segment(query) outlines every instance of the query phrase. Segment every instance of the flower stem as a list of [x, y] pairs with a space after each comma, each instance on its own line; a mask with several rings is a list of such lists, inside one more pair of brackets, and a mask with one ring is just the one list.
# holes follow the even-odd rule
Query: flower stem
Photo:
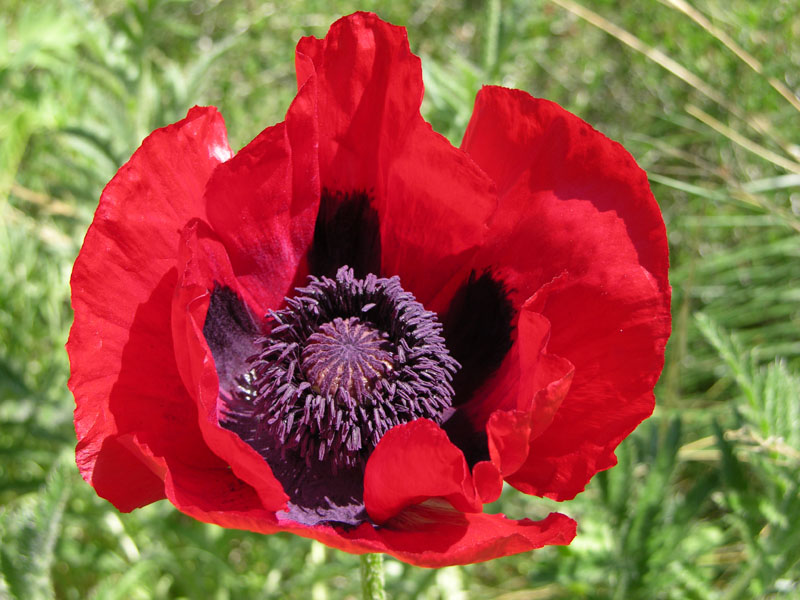
[[361, 557], [361, 572], [363, 600], [385, 600], [383, 562], [383, 554], [363, 554]]

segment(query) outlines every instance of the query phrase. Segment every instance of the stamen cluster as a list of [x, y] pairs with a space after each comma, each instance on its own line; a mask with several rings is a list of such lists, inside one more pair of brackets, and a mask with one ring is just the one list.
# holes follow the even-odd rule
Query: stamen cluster
[[356, 279], [351, 268], [341, 267], [334, 278], [312, 276], [308, 285], [286, 300], [285, 308], [268, 314], [273, 325], [269, 336], [261, 340], [262, 350], [253, 360], [252, 369], [241, 381], [239, 401], [249, 404], [251, 417], [255, 419], [253, 447], [299, 453], [309, 465], [315, 460], [330, 465], [331, 471], [364, 465], [371, 451], [390, 427], [424, 417], [441, 423], [453, 401], [452, 379], [459, 366], [447, 351], [436, 314], [425, 310], [412, 294], [402, 289], [399, 277], [381, 278], [369, 273], [364, 279]]

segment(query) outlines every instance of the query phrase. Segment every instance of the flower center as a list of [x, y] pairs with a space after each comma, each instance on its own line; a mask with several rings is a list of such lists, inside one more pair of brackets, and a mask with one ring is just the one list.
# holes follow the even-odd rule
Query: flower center
[[246, 441], [263, 453], [298, 453], [309, 466], [313, 462], [325, 463], [334, 474], [340, 469], [364, 466], [370, 453], [389, 428], [423, 417], [442, 423], [452, 405], [452, 377], [459, 367], [446, 348], [438, 318], [401, 287], [399, 277], [381, 278], [371, 274], [362, 279], [355, 278], [351, 269], [342, 266], [333, 279], [311, 277], [307, 287], [298, 288], [282, 310], [269, 313], [273, 326], [269, 336], [262, 340], [260, 353], [251, 359], [253, 368], [239, 380], [239, 391], [228, 416], [241, 422], [245, 417], [251, 424]]
[[322, 324], [317, 331], [308, 338], [302, 353], [302, 368], [307, 380], [312, 383], [312, 389], [317, 393], [333, 396], [342, 388], [341, 396], [346, 394], [353, 398], [360, 398], [373, 389], [376, 380], [386, 375], [392, 368], [391, 344], [387, 341], [388, 335], [363, 322], [357, 316], [344, 319], [336, 317], [333, 321]]

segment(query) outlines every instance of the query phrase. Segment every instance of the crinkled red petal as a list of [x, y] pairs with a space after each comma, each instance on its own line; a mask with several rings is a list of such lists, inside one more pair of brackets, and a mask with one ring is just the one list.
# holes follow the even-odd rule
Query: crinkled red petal
[[285, 121], [265, 130], [231, 159], [217, 169], [208, 184], [205, 198], [207, 206], [208, 222], [225, 245], [234, 271], [241, 285], [249, 291], [255, 303], [251, 307], [263, 315], [267, 310], [277, 308], [296, 283], [305, 283], [306, 270], [304, 258], [312, 239], [320, 195], [320, 185], [317, 157], [317, 98], [314, 78], [310, 76], [306, 81], [287, 112]]
[[529, 302], [521, 308], [517, 323], [517, 337], [500, 370], [483, 386], [463, 409], [469, 413], [475, 426], [485, 431], [491, 460], [476, 464], [472, 473], [484, 502], [493, 501], [498, 496], [497, 479], [507, 478], [516, 472], [527, 460], [531, 441], [549, 426], [568, 391], [575, 371], [570, 362], [546, 351], [550, 333], [550, 325], [547, 319], [531, 309]]
[[663, 367], [663, 352], [670, 330], [667, 244], [663, 222], [644, 173], [623, 148], [556, 104], [513, 90], [489, 87], [480, 92], [462, 147], [496, 181], [501, 204], [491, 223], [492, 241], [477, 262], [497, 267], [518, 305], [541, 288], [530, 308], [546, 317], [552, 327], [547, 350], [570, 361], [576, 367], [572, 384], [548, 428], [532, 442], [526, 462], [508, 481], [525, 492], [567, 500], [580, 491], [594, 474], [615, 464], [614, 447], [653, 411], [652, 389]]
[[[237, 281], [224, 246], [203, 222], [194, 220], [184, 229], [178, 256], [179, 276], [172, 307], [172, 329], [176, 360], [185, 385], [198, 405], [198, 422], [202, 435], [210, 450], [222, 459], [233, 471], [225, 476], [230, 480], [237, 478], [251, 486], [257, 493], [264, 509], [276, 511], [284, 509], [288, 498], [266, 462], [256, 451], [233, 432], [220, 426], [224, 406], [220, 398], [219, 380], [213, 357], [203, 333], [211, 293], [217, 285], [226, 287], [234, 292], [246, 303], [254, 301]], [[232, 489], [238, 489], [240, 485], [232, 483]]]
[[546, 394], [547, 386], [556, 386], [564, 392], [568, 389], [574, 368], [569, 361], [549, 352], [547, 347], [551, 329], [548, 319], [532, 310], [530, 302], [520, 307], [516, 322], [516, 337], [500, 368], [477, 392], [471, 401], [463, 407], [476, 427], [482, 429], [497, 411], [519, 411], [531, 414], [532, 424], [539, 433], [550, 424], [562, 398], [558, 395]]
[[551, 513], [539, 522], [528, 519], [512, 520], [501, 514], [471, 513], [457, 513], [445, 506], [423, 506], [411, 507], [398, 521], [403, 528], [376, 530], [378, 540], [386, 550], [381, 550], [379, 545], [375, 551], [384, 551], [408, 563], [428, 567], [437, 567], [486, 561], [535, 549], [548, 545], [569, 545], [576, 533], [576, 522], [561, 513]]
[[[167, 477], [167, 491], [170, 501], [181, 510], [196, 519], [230, 528], [244, 529], [267, 534], [283, 531], [318, 540], [326, 545], [352, 553], [386, 553], [410, 564], [427, 567], [437, 567], [478, 562], [528, 551], [548, 545], [568, 545], [575, 536], [576, 522], [560, 513], [552, 513], [541, 521], [511, 520], [500, 514], [461, 513], [444, 503], [430, 503], [410, 507], [385, 526], [379, 528], [367, 523], [355, 528], [339, 528], [327, 525], [305, 526], [278, 517], [260, 507], [257, 495], [246, 485], [229, 491], [225, 481], [212, 477], [207, 479], [202, 487], [173, 486], [171, 477], [175, 470]], [[219, 498], [230, 500], [229, 504], [220, 503]]]
[[405, 147], [387, 167], [386, 204], [381, 211], [382, 270], [386, 273], [399, 275], [405, 288], [413, 292], [428, 309], [443, 315], [458, 287], [467, 281], [473, 266], [472, 259], [485, 241], [488, 221], [496, 206], [496, 197], [493, 183], [481, 173], [469, 158], [432, 130], [421, 118], [408, 133]]
[[468, 465], [461, 450], [451, 443], [442, 429], [435, 423], [427, 419], [419, 419], [391, 428], [381, 439], [369, 458], [364, 475], [364, 500], [367, 512], [376, 523], [381, 524], [394, 517], [403, 509], [433, 498], [446, 500], [457, 510], [464, 512], [481, 512], [482, 504], [476, 493]]
[[297, 46], [297, 82], [303, 83], [313, 74], [317, 79], [320, 132], [319, 154], [321, 187], [340, 192], [365, 191], [371, 195], [380, 220], [383, 275], [399, 275], [405, 287], [431, 310], [444, 310], [457, 285], [463, 283], [469, 275], [470, 260], [486, 236], [486, 224], [497, 203], [492, 181], [464, 154], [431, 129], [418, 112], [423, 92], [420, 62], [409, 50], [405, 29], [387, 24], [370, 13], [357, 13], [337, 21], [324, 39], [303, 38]]
[[403, 143], [408, 128], [420, 119], [419, 110], [423, 93], [420, 60], [410, 52], [405, 29], [381, 21], [375, 14], [356, 13], [334, 22], [324, 40], [306, 36], [298, 42], [296, 63], [298, 84], [303, 86], [312, 76], [316, 77], [318, 94], [320, 176], [323, 187], [343, 191], [359, 190], [370, 191], [381, 181], [386, 160], [397, 153], [397, 145]]
[[230, 155], [223, 120], [215, 109], [194, 107], [182, 121], [152, 133], [106, 187], [74, 267], [71, 280], [74, 321], [67, 347], [71, 365], [70, 387], [76, 399], [75, 424], [78, 440], [76, 455], [82, 475], [104, 497], [125, 511], [164, 497], [164, 475], [171, 459], [194, 464], [217, 464], [218, 459], [208, 451], [197, 426], [196, 407], [181, 383], [175, 362], [170, 331], [170, 307], [176, 279], [175, 258], [180, 230], [189, 218], [204, 214], [202, 199], [204, 187], [213, 170]]

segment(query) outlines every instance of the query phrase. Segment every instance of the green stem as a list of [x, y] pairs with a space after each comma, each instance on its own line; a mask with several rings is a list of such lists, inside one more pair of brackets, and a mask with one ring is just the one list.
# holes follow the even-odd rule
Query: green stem
[[489, 79], [495, 77], [498, 60], [498, 46], [500, 30], [501, 0], [490, 0], [487, 6], [487, 15], [486, 42], [484, 60], [484, 68]]
[[383, 564], [383, 554], [365, 554], [361, 556], [361, 572], [363, 600], [385, 600]]

